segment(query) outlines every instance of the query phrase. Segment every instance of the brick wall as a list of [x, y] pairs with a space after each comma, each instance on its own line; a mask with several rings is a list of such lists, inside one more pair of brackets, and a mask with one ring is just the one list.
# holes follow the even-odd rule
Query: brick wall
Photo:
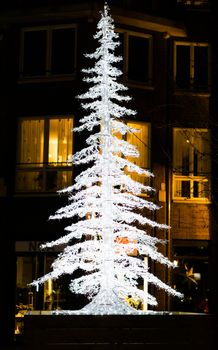
[[201, 204], [192, 204], [186, 203], [182, 204], [178, 203], [173, 203], [172, 206], [171, 223], [172, 231], [171, 229], [173, 239], [193, 239], [207, 240], [211, 237], [209, 231], [210, 213], [209, 206]]

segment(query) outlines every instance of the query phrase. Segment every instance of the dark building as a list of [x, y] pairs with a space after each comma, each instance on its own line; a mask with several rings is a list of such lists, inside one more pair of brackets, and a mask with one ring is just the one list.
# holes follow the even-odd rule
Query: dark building
[[[70, 131], [73, 125], [77, 124], [82, 112], [76, 96], [87, 89], [82, 80], [81, 69], [90, 65], [84, 54], [93, 50], [94, 41], [92, 37], [104, 1], [44, 0], [9, 0], [0, 4], [0, 107], [1, 125], [0, 129], [1, 157], [0, 182], [1, 244], [0, 264], [1, 278], [0, 321], [0, 342], [9, 343], [13, 341], [13, 334], [21, 332], [22, 316], [26, 310], [49, 310], [59, 307], [81, 308], [87, 300], [68, 294], [66, 279], [47, 284], [38, 291], [26, 286], [32, 280], [48, 271], [57, 251], [40, 251], [39, 246], [41, 242], [53, 240], [63, 232], [64, 222], [48, 221], [49, 216], [66, 202], [66, 197], [58, 195], [56, 191], [70, 184], [80, 169], [69, 166], [67, 161], [71, 154], [82, 146], [84, 135], [73, 135]], [[166, 310], [216, 313], [216, 287], [217, 273], [215, 267], [217, 223], [217, 120], [218, 98], [216, 94], [218, 78], [217, 64], [218, 50], [215, 37], [216, 13], [209, 1], [179, 0], [108, 0], [121, 43], [119, 53], [124, 57], [120, 67], [123, 71], [122, 82], [129, 87], [129, 93], [133, 98], [131, 104], [138, 112], [135, 118], [126, 122], [141, 129], [138, 139], [133, 137], [129, 140], [140, 148], [141, 156], [137, 161], [140, 166], [151, 168], [155, 175], [152, 185], [158, 190], [150, 199], [163, 207], [154, 217], [160, 222], [167, 223], [170, 227], [169, 231], [151, 233], [169, 241], [163, 251], [169, 258], [177, 262], [178, 267], [173, 273], [151, 263], [151, 269], [165, 281], [171, 284], [184, 293], [184, 302], [169, 298], [160, 291], [156, 291], [160, 310]]]

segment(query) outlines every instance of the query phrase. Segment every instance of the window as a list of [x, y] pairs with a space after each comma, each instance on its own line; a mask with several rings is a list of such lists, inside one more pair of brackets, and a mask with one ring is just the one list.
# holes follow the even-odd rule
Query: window
[[[65, 245], [52, 248], [43, 253], [40, 247], [43, 242], [41, 241], [15, 241], [16, 261], [16, 326], [15, 333], [18, 334], [22, 332], [23, 324], [23, 317], [28, 310], [54, 310], [79, 309], [83, 307], [87, 304], [87, 300], [86, 296], [72, 294], [69, 289], [69, 284], [72, 278], [73, 277], [67, 275], [61, 276], [56, 280], [49, 280], [43, 284], [38, 286], [39, 290], [38, 290], [28, 284], [40, 277], [44, 273], [49, 273], [51, 270], [51, 266], [54, 261]], [[78, 271], [77, 275], [82, 274]]]
[[19, 142], [18, 153], [18, 159], [16, 179], [16, 192], [40, 192], [49, 191], [53, 192], [59, 189], [63, 188], [72, 183], [72, 168], [70, 160], [72, 153], [72, 132], [73, 122], [72, 118], [56, 117], [50, 117], [52, 118], [21, 119], [19, 122], [19, 134], [18, 138]]
[[16, 257], [16, 287], [15, 292], [16, 300], [15, 311], [16, 309], [15, 318], [15, 334], [20, 334], [23, 332], [24, 320], [24, 315], [31, 310], [53, 310], [62, 309], [64, 310], [72, 308], [72, 309], [81, 308], [88, 302], [85, 296], [81, 296], [73, 295], [69, 289], [70, 276], [65, 275], [54, 281], [50, 280], [46, 281], [43, 285], [39, 286], [39, 290], [28, 285], [34, 280], [40, 277], [43, 271], [48, 274], [51, 270], [51, 266], [57, 256], [60, 252], [60, 247], [56, 247], [44, 253], [41, 251], [40, 246], [43, 242], [39, 241], [15, 241]]
[[174, 129], [173, 150], [174, 153], [173, 158], [174, 175], [173, 176], [173, 199], [179, 199], [208, 201], [210, 197], [210, 183], [209, 178], [210, 170], [209, 131], [206, 129], [181, 129]]
[[173, 243], [173, 251], [174, 261], [176, 264], [177, 268], [175, 268], [172, 274], [172, 281], [174, 288], [184, 294], [184, 298], [182, 302], [176, 298], [172, 298], [172, 310], [187, 312], [191, 312], [208, 313], [208, 299], [210, 295], [209, 282], [209, 246], [208, 241], [198, 240], [175, 240]]
[[204, 43], [197, 43], [175, 42], [175, 60], [174, 79], [176, 83], [176, 87], [180, 89], [208, 90], [208, 82], [209, 78], [208, 71], [208, 64], [209, 60], [208, 53], [208, 44]]
[[152, 39], [151, 35], [144, 34], [132, 32], [126, 32], [119, 29], [119, 38], [121, 44], [117, 50], [118, 55], [123, 56], [123, 61], [120, 62], [119, 67], [123, 73], [125, 78], [131, 81], [146, 84], [151, 84], [152, 80]]
[[[116, 134], [117, 138], [125, 137], [128, 142], [136, 147], [140, 154], [141, 155], [137, 158], [133, 157], [128, 157], [128, 160], [132, 162], [140, 167], [144, 169], [149, 169], [150, 167], [150, 155], [149, 151], [150, 145], [150, 127], [148, 123], [139, 122], [133, 121], [135, 122], [127, 122], [127, 125], [132, 128], [140, 130], [136, 133], [127, 133], [127, 135], [123, 136], [119, 135], [121, 134]], [[139, 175], [136, 173], [130, 173], [129, 176], [134, 180], [142, 183], [145, 185], [147, 185], [149, 181], [148, 177], [144, 175]]]
[[75, 55], [76, 33], [76, 27], [72, 25], [67, 25], [63, 26], [55, 26], [32, 28], [24, 28], [21, 33], [21, 46], [20, 69], [20, 77], [47, 77], [55, 75], [72, 75], [75, 71]]

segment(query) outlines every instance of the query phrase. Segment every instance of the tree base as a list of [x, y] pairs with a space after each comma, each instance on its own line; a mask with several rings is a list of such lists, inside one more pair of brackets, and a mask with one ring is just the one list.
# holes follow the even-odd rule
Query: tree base
[[114, 315], [119, 314], [117, 315], [130, 314], [137, 314], [138, 312], [137, 310], [131, 307], [122, 299], [118, 297], [116, 293], [112, 290], [100, 290], [100, 292], [95, 296], [91, 302], [82, 309], [80, 310], [82, 315], [83, 314], [102, 315]]

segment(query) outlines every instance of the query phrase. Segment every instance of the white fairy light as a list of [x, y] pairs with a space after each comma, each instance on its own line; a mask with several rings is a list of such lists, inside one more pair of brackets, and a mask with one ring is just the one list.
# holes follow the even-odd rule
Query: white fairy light
[[[96, 61], [94, 67], [82, 70], [86, 75], [84, 80], [92, 84], [88, 91], [79, 97], [83, 101], [82, 106], [87, 113], [80, 121], [80, 125], [73, 130], [80, 132], [84, 130], [93, 131], [97, 126], [97, 131], [88, 137], [86, 141], [87, 147], [72, 156], [72, 163], [77, 164], [87, 164], [91, 162], [91, 166], [77, 176], [73, 185], [61, 191], [69, 195], [69, 204], [56, 212], [51, 219], [76, 218], [73, 223], [64, 229], [68, 232], [64, 236], [54, 241], [44, 244], [42, 248], [48, 248], [57, 245], [67, 244], [73, 239], [77, 239], [77, 243], [65, 247], [62, 252], [53, 263], [51, 272], [31, 283], [36, 286], [50, 279], [55, 279], [64, 274], [71, 274], [78, 269], [84, 270], [84, 275], [71, 281], [70, 290], [74, 293], [84, 294], [93, 300], [80, 312], [90, 314], [123, 314], [137, 313], [125, 302], [125, 296], [130, 295], [141, 300], [146, 300], [151, 305], [158, 305], [155, 297], [137, 288], [137, 280], [141, 278], [175, 296], [181, 297], [182, 295], [164, 283], [152, 274], [142, 259], [127, 254], [135, 250], [141, 254], [169, 267], [176, 266], [158, 251], [156, 245], [165, 242], [146, 233], [146, 227], [167, 229], [166, 225], [155, 222], [143, 215], [143, 210], [147, 209], [151, 211], [159, 209], [156, 205], [139, 195], [153, 190], [150, 186], [146, 186], [134, 180], [126, 174], [125, 170], [150, 177], [154, 176], [149, 170], [145, 170], [129, 161], [127, 157], [139, 157], [139, 151], [127, 142], [116, 137], [116, 132], [122, 135], [138, 131], [123, 123], [120, 118], [132, 116], [136, 113], [119, 104], [131, 99], [122, 93], [128, 89], [115, 80], [122, 74], [114, 65], [122, 59], [114, 55], [115, 48], [119, 45], [118, 36], [114, 31], [113, 21], [108, 12], [108, 6], [105, 4], [94, 38], [98, 40], [99, 46], [95, 52], [86, 56]], [[122, 243], [123, 238], [127, 238], [127, 243]], [[86, 237], [85, 241], [81, 241], [81, 237]]]

